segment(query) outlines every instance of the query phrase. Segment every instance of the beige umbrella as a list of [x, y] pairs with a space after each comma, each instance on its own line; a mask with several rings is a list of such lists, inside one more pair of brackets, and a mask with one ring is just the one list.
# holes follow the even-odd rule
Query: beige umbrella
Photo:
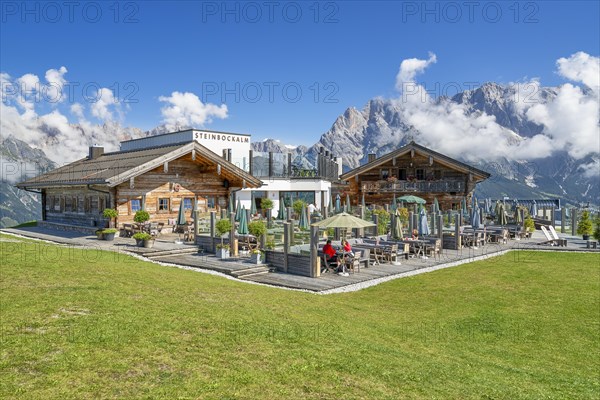
[[311, 224], [311, 226], [316, 226], [320, 228], [344, 228], [348, 229], [359, 228], [363, 228], [375, 226], [375, 224], [371, 222], [355, 217], [345, 212], [342, 212], [331, 217], [315, 223]]

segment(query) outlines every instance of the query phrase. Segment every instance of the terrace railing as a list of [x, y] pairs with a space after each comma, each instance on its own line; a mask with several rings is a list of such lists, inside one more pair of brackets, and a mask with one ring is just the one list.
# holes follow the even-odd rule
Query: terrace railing
[[445, 180], [439, 181], [398, 181], [394, 182], [384, 181], [380, 181], [362, 182], [362, 190], [366, 192], [443, 192], [447, 193], [452, 192], [459, 192], [464, 191], [465, 185], [463, 181]]

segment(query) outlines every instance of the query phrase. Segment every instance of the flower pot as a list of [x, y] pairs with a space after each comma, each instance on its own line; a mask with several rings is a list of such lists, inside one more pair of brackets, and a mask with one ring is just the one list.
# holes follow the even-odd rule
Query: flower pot
[[250, 262], [254, 264], [261, 264], [262, 262], [262, 254], [258, 253], [260, 254], [251, 254]]
[[142, 239], [135, 239], [136, 243], [136, 246], [139, 247], [143, 247], [144, 243], [144, 240]]
[[97, 235], [97, 239], [99, 240], [103, 240], [104, 238], [104, 237], [103, 233], [99, 232], [97, 232], [96, 235]]
[[225, 259], [229, 258], [229, 250], [224, 248], [220, 249], [217, 249], [217, 250], [216, 254], [217, 258]]
[[589, 240], [590, 235], [585, 234], [583, 235], [582, 236], [583, 240]]
[[113, 241], [115, 236], [115, 233], [104, 233], [103, 235], [103, 239], [107, 241]]
[[151, 240], [143, 240], [143, 247], [146, 248], [152, 248], [154, 244], [155, 240], [153, 239], [149, 239]]

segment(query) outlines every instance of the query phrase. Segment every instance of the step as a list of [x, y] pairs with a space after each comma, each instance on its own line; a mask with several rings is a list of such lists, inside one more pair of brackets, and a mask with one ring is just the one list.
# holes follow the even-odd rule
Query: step
[[268, 270], [266, 271], [259, 272], [247, 274], [239, 276], [237, 277], [240, 279], [251, 280], [252, 278], [260, 276], [269, 274], [269, 272]]
[[190, 248], [177, 249], [165, 250], [149, 251], [140, 254], [145, 257], [150, 258], [168, 256], [187, 254], [193, 254], [198, 253], [198, 249], [194, 247]]
[[268, 266], [258, 266], [254, 267], [251, 267], [244, 269], [239, 270], [231, 271], [231, 275], [235, 277], [240, 277], [258, 273], [268, 273], [269, 269]]

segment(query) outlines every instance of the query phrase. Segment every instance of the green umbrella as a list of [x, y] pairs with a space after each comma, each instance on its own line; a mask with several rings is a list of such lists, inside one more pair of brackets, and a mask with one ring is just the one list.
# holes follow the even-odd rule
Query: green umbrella
[[245, 206], [241, 209], [239, 224], [238, 229], [238, 234], [240, 234], [245, 235], [249, 233], [248, 228], [248, 224], [246, 211]]
[[497, 223], [501, 225], [506, 225], [507, 223], [507, 221], [505, 213], [505, 209], [503, 204], [499, 204], [498, 209], [497, 219]]
[[179, 207], [178, 216], [176, 222], [177, 225], [186, 225], [187, 223], [184, 210], [183, 204], [183, 200], [182, 198]]
[[440, 211], [441, 211], [439, 207], [439, 204], [437, 198], [434, 198], [434, 212], [437, 213]]
[[254, 192], [252, 192], [251, 199], [251, 203], [250, 212], [253, 216], [254, 215], [257, 213], [256, 203], [254, 195]]
[[393, 197], [392, 206], [391, 204], [392, 211], [396, 211], [397, 209], [397, 201], [395, 192], [393, 193]]
[[234, 206], [233, 200], [233, 196], [234, 195], [230, 194], [229, 199], [229, 207], [228, 212], [230, 213], [235, 211]]
[[336, 195], [335, 206], [335, 211], [336, 213], [340, 213], [341, 211], [341, 204], [340, 195], [338, 194]]
[[238, 222], [240, 221], [241, 213], [241, 202], [239, 198], [237, 200], [237, 204], [235, 212], [235, 221]]
[[402, 196], [396, 200], [399, 201], [408, 203], [425, 204], [426, 202], [425, 200], [417, 196], [411, 195], [404, 195], [406, 196]]
[[284, 200], [283, 198], [280, 198], [278, 211], [277, 218], [277, 219], [281, 220], [285, 220], [286, 218], [286, 210]]
[[399, 209], [396, 209], [394, 223], [392, 227], [392, 237], [395, 239], [401, 239], [402, 237], [402, 228], [401, 215]]
[[514, 216], [515, 222], [519, 224], [523, 222], [522, 220], [520, 211], [518, 207], [515, 207], [514, 214]]
[[299, 219], [299, 222], [298, 227], [302, 230], [308, 230], [309, 228], [309, 222], [307, 214], [307, 209], [306, 205], [303, 205], [302, 208]]
[[351, 212], [351, 205], [350, 198], [349, 194], [346, 194], [346, 203], [345, 201], [346, 208], [346, 212]]

